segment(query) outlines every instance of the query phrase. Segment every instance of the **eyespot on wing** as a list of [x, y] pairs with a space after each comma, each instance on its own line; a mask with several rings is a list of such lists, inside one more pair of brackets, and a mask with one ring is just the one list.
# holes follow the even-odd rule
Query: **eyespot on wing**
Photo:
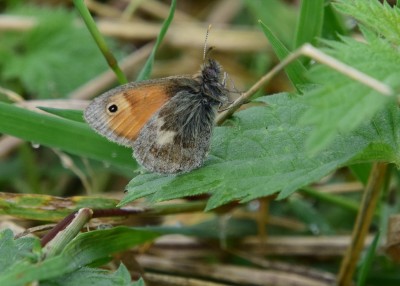
[[84, 112], [85, 119], [92, 128], [97, 132], [110, 140], [126, 146], [132, 146], [133, 141], [137, 138], [139, 132], [146, 123], [171, 97], [172, 83], [164, 79], [162, 80], [152, 80], [135, 83], [126, 84], [111, 90], [94, 99]]

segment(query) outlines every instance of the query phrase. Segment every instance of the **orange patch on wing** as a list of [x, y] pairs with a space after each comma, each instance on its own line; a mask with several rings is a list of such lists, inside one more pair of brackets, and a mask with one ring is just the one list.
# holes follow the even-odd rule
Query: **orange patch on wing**
[[134, 141], [142, 128], [159, 109], [168, 101], [170, 97], [168, 94], [168, 87], [165, 83], [153, 84], [140, 86], [117, 94], [110, 97], [109, 102], [117, 104], [119, 110], [114, 114], [110, 115], [109, 124], [110, 127], [117, 135]]

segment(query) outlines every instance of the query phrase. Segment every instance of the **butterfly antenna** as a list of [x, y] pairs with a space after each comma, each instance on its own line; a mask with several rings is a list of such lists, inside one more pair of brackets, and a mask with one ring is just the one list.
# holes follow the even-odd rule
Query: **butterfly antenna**
[[208, 54], [207, 47], [208, 36], [212, 26], [211, 23], [208, 27], [206, 34], [204, 46], [203, 56], [203, 60], [207, 59], [206, 58], [207, 52]]

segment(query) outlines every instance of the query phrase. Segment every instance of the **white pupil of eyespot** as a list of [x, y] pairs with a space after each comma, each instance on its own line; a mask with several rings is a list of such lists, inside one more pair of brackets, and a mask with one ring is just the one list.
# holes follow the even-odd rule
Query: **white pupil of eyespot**
[[108, 111], [111, 113], [115, 113], [118, 109], [117, 105], [116, 104], [112, 104], [108, 106]]

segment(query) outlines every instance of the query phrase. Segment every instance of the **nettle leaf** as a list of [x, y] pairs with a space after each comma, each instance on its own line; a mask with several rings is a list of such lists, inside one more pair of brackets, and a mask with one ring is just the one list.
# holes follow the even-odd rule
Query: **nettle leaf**
[[40, 285], [45, 286], [51, 286], [55, 285], [60, 286], [73, 286], [77, 285], [84, 286], [90, 286], [94, 285], [99, 286], [119, 286], [138, 285], [131, 281], [131, 277], [129, 272], [126, 267], [121, 263], [119, 267], [115, 272], [111, 272], [107, 270], [92, 268], [84, 267], [74, 272], [66, 274], [56, 279], [41, 282]]
[[[27, 263], [30, 261], [35, 261], [35, 256], [32, 251], [34, 249], [38, 249], [40, 244], [39, 240], [35, 238], [27, 237], [15, 239], [12, 231], [8, 229], [6, 229], [0, 232], [0, 277], [3, 273], [7, 273], [8, 269], [12, 267], [18, 263]], [[38, 255], [36, 258], [39, 258]]]
[[[333, 144], [315, 156], [311, 156], [304, 143], [313, 131], [313, 127], [296, 125], [297, 121], [310, 107], [286, 94], [279, 94], [258, 99], [267, 106], [251, 108], [237, 113], [234, 118], [223, 127], [217, 127], [213, 139], [210, 157], [204, 167], [180, 176], [164, 176], [153, 174], [146, 174], [135, 177], [127, 187], [127, 194], [119, 205], [123, 205], [133, 200], [147, 196], [152, 202], [156, 202], [200, 194], [209, 193], [211, 197], [206, 208], [211, 209], [235, 200], [243, 202], [280, 192], [279, 198], [285, 198], [299, 188], [316, 181], [339, 167], [352, 163], [371, 160], [378, 156], [382, 159], [392, 162], [400, 162], [397, 152], [398, 142], [397, 138], [398, 128], [394, 121], [398, 116], [398, 110], [391, 116], [383, 114], [377, 117], [371, 126], [367, 126], [354, 133], [336, 137]], [[386, 150], [384, 159], [380, 154], [367, 154], [363, 151], [373, 146]]]
[[64, 97], [76, 88], [90, 80], [96, 75], [106, 70], [107, 66], [99, 50], [83, 25], [77, 25], [75, 14], [62, 9], [30, 8], [26, 10], [19, 10], [14, 13], [32, 16], [39, 22], [33, 29], [24, 33], [5, 33], [0, 36], [1, 41], [7, 44], [0, 49], [0, 73], [2, 78], [8, 82], [18, 80], [25, 90], [37, 98], [51, 98]]
[[400, 28], [398, 24], [400, 21], [400, 8], [395, 6], [391, 7], [385, 0], [383, 4], [378, 1], [372, 0], [337, 0], [333, 5], [338, 10], [343, 13], [349, 14], [359, 22], [366, 26], [377, 33], [383, 36], [394, 44], [400, 44]]
[[[312, 68], [310, 75], [311, 80], [317, 83], [316, 88], [305, 93], [303, 97], [299, 97], [299, 101], [306, 103], [309, 107], [301, 118], [299, 123], [305, 126], [311, 125], [316, 127], [306, 141], [308, 149], [313, 152], [321, 150], [333, 141], [337, 133], [348, 133], [369, 120], [379, 111], [383, 109], [389, 102], [394, 102], [396, 98], [382, 95], [368, 87], [351, 79], [344, 75], [323, 65], [319, 65]], [[363, 43], [347, 37], [342, 38], [342, 42], [325, 42], [329, 47], [324, 51], [335, 58], [373, 77], [386, 83], [395, 88], [399, 86], [398, 78], [400, 77], [400, 58], [396, 49], [386, 40], [368, 32], [368, 43]]]
[[[152, 240], [159, 236], [158, 233], [142, 229], [135, 229], [124, 227], [116, 227], [110, 229], [93, 231], [80, 234], [71, 241], [64, 249], [61, 254], [39, 261], [31, 261], [21, 260], [8, 266], [7, 271], [0, 270], [0, 285], [6, 285], [10, 286], [25, 285], [30, 282], [35, 281], [47, 281], [45, 285], [77, 285], [75, 284], [57, 284], [52, 280], [56, 280], [65, 275], [76, 275], [77, 281], [84, 276], [86, 280], [94, 282], [81, 285], [131, 285], [124, 282], [130, 281], [130, 277], [124, 266], [113, 274], [109, 273], [108, 278], [106, 278], [106, 273], [93, 270], [79, 271], [85, 266], [102, 260], [109, 257], [114, 253], [119, 252]], [[3, 239], [0, 240], [0, 259], [8, 257], [5, 248], [10, 246], [15, 255], [18, 255], [15, 247], [10, 240], [10, 234], [6, 233], [6, 244], [2, 247]], [[103, 283], [97, 283], [101, 275], [104, 279]], [[4, 252], [7, 256], [1, 256]], [[112, 284], [113, 280], [116, 284]]]

